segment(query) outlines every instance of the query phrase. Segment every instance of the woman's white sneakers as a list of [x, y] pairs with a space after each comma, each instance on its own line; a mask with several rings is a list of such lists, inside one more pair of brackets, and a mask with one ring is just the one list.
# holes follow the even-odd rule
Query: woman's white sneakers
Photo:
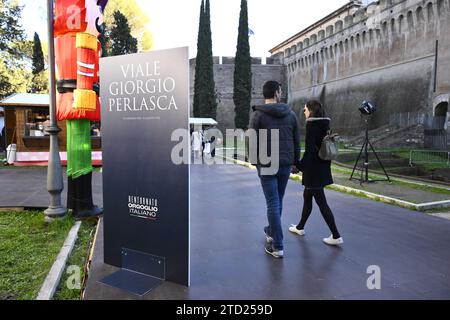
[[289, 231], [298, 235], [303, 236], [305, 235], [305, 231], [303, 229], [301, 230], [297, 229], [296, 226], [297, 225], [291, 224], [290, 228], [289, 226]]
[[[332, 234], [328, 238], [325, 238], [324, 237], [323, 242], [329, 245], [335, 245], [333, 246], [339, 245], [344, 243], [343, 238], [341, 237], [337, 239], [334, 239]], [[302, 228], [301, 230], [297, 229], [296, 225], [292, 224], [291, 225], [289, 228], [289, 231], [297, 235], [304, 236], [305, 234], [305, 232]]]
[[339, 239], [334, 239], [332, 234], [328, 238], [324, 238], [323, 241], [325, 243], [329, 245], [339, 245], [344, 243], [342, 242], [344, 242], [342, 237], [338, 238]]

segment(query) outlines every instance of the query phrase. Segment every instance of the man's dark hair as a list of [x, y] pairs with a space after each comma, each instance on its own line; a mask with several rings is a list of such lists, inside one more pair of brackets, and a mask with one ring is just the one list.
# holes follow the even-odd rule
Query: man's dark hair
[[306, 104], [306, 106], [311, 113], [311, 117], [317, 118], [321, 118], [325, 117], [325, 111], [322, 105], [319, 101], [315, 100], [309, 100]]
[[264, 84], [263, 89], [263, 94], [265, 99], [271, 99], [275, 97], [275, 93], [281, 88], [281, 84], [279, 82], [275, 81], [268, 81]]

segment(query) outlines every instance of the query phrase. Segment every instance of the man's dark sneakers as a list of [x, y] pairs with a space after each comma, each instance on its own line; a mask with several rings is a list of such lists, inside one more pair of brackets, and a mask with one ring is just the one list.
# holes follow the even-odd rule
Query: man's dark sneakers
[[274, 250], [271, 243], [267, 243], [265, 247], [266, 254], [267, 253], [271, 255], [275, 258], [283, 258], [284, 253], [283, 250]]

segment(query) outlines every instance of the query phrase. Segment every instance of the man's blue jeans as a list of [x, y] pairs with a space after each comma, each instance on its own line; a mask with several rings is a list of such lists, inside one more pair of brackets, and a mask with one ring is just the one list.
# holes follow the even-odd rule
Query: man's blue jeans
[[289, 178], [291, 170], [291, 166], [286, 167], [280, 167], [276, 175], [261, 175], [258, 167], [258, 173], [266, 200], [267, 210], [267, 215], [269, 226], [265, 227], [264, 230], [266, 234], [273, 238], [272, 246], [274, 250], [283, 250], [283, 234], [281, 225], [282, 203], [285, 191]]

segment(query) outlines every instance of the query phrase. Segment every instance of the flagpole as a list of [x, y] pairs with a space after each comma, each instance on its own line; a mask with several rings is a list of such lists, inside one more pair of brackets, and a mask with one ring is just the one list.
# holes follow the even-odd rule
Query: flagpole
[[67, 212], [67, 209], [61, 205], [61, 195], [63, 188], [63, 177], [61, 163], [59, 154], [58, 133], [62, 130], [57, 126], [56, 113], [56, 99], [55, 70], [54, 37], [54, 17], [53, 0], [47, 0], [48, 43], [48, 57], [49, 79], [49, 103], [50, 125], [44, 129], [50, 134], [50, 145], [47, 175], [47, 189], [50, 194], [50, 205], [44, 212], [46, 221], [51, 221], [57, 218], [61, 218], [65, 216]]

